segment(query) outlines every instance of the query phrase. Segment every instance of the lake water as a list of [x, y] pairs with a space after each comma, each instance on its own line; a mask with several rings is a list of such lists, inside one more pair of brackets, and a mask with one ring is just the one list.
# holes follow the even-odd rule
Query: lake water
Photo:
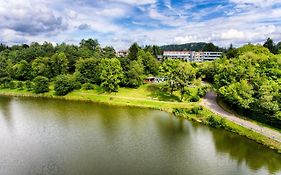
[[34, 98], [18, 98], [0, 97], [0, 175], [101, 175], [118, 174], [122, 175], [131, 174], [154, 175], [163, 174], [175, 175], [179, 174], [198, 175], [222, 175], [281, 174], [281, 155], [263, 146], [245, 138], [223, 130], [212, 128], [177, 118], [165, 112], [144, 109], [123, 107], [115, 107], [92, 103]]

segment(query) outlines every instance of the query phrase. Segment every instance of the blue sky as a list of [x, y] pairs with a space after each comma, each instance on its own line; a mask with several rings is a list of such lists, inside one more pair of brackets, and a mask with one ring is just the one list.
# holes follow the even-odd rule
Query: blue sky
[[74, 44], [78, 44], [82, 38], [97, 38], [102, 46], [111, 45], [117, 49], [125, 49], [134, 42], [138, 42], [140, 45], [151, 44], [155, 44], [160, 45], [173, 43], [178, 44], [192, 42], [213, 42], [218, 45], [226, 47], [231, 43], [237, 46], [250, 42], [253, 43], [262, 43], [267, 37], [271, 37], [276, 41], [281, 41], [281, 0], [220, 0], [216, 1], [212, 0], [51, 0], [1, 0], [0, 5], [0, 42], [7, 44], [29, 43], [33, 41], [41, 42], [46, 41], [54, 43], [59, 43], [64, 42]]

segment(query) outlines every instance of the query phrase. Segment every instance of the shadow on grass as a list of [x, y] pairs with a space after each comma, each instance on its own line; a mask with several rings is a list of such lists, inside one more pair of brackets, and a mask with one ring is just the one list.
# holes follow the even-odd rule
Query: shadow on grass
[[161, 101], [179, 102], [181, 101], [179, 97], [175, 95], [171, 95], [170, 93], [165, 91], [160, 88], [162, 87], [156, 84], [151, 84], [147, 86], [147, 90], [151, 93], [148, 96], [152, 98], [156, 98]]

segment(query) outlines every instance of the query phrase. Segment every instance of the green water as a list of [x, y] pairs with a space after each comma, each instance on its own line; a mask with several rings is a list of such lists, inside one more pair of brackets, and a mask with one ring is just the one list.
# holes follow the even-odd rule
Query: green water
[[212, 128], [176, 118], [164, 112], [144, 109], [107, 106], [93, 103], [76, 102], [31, 98], [14, 98], [0, 97], [0, 175], [69, 175], [118, 174], [122, 175], [131, 174], [141, 174], [146, 175], [153, 174], [165, 174], [174, 175], [178, 174], [203, 175], [227, 175], [276, 174], [281, 174], [281, 155], [263, 146], [245, 138], [222, 130]]

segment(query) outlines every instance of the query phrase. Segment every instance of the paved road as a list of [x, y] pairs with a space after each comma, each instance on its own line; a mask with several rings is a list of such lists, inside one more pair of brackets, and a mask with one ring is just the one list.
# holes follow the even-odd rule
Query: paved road
[[220, 115], [237, 124], [252, 130], [270, 138], [271, 138], [281, 143], [281, 133], [275, 130], [265, 127], [260, 126], [247, 120], [237, 117], [221, 108], [216, 101], [217, 97], [216, 93], [212, 91], [209, 91], [203, 99], [202, 103], [201, 104], [209, 109], [213, 112]]

